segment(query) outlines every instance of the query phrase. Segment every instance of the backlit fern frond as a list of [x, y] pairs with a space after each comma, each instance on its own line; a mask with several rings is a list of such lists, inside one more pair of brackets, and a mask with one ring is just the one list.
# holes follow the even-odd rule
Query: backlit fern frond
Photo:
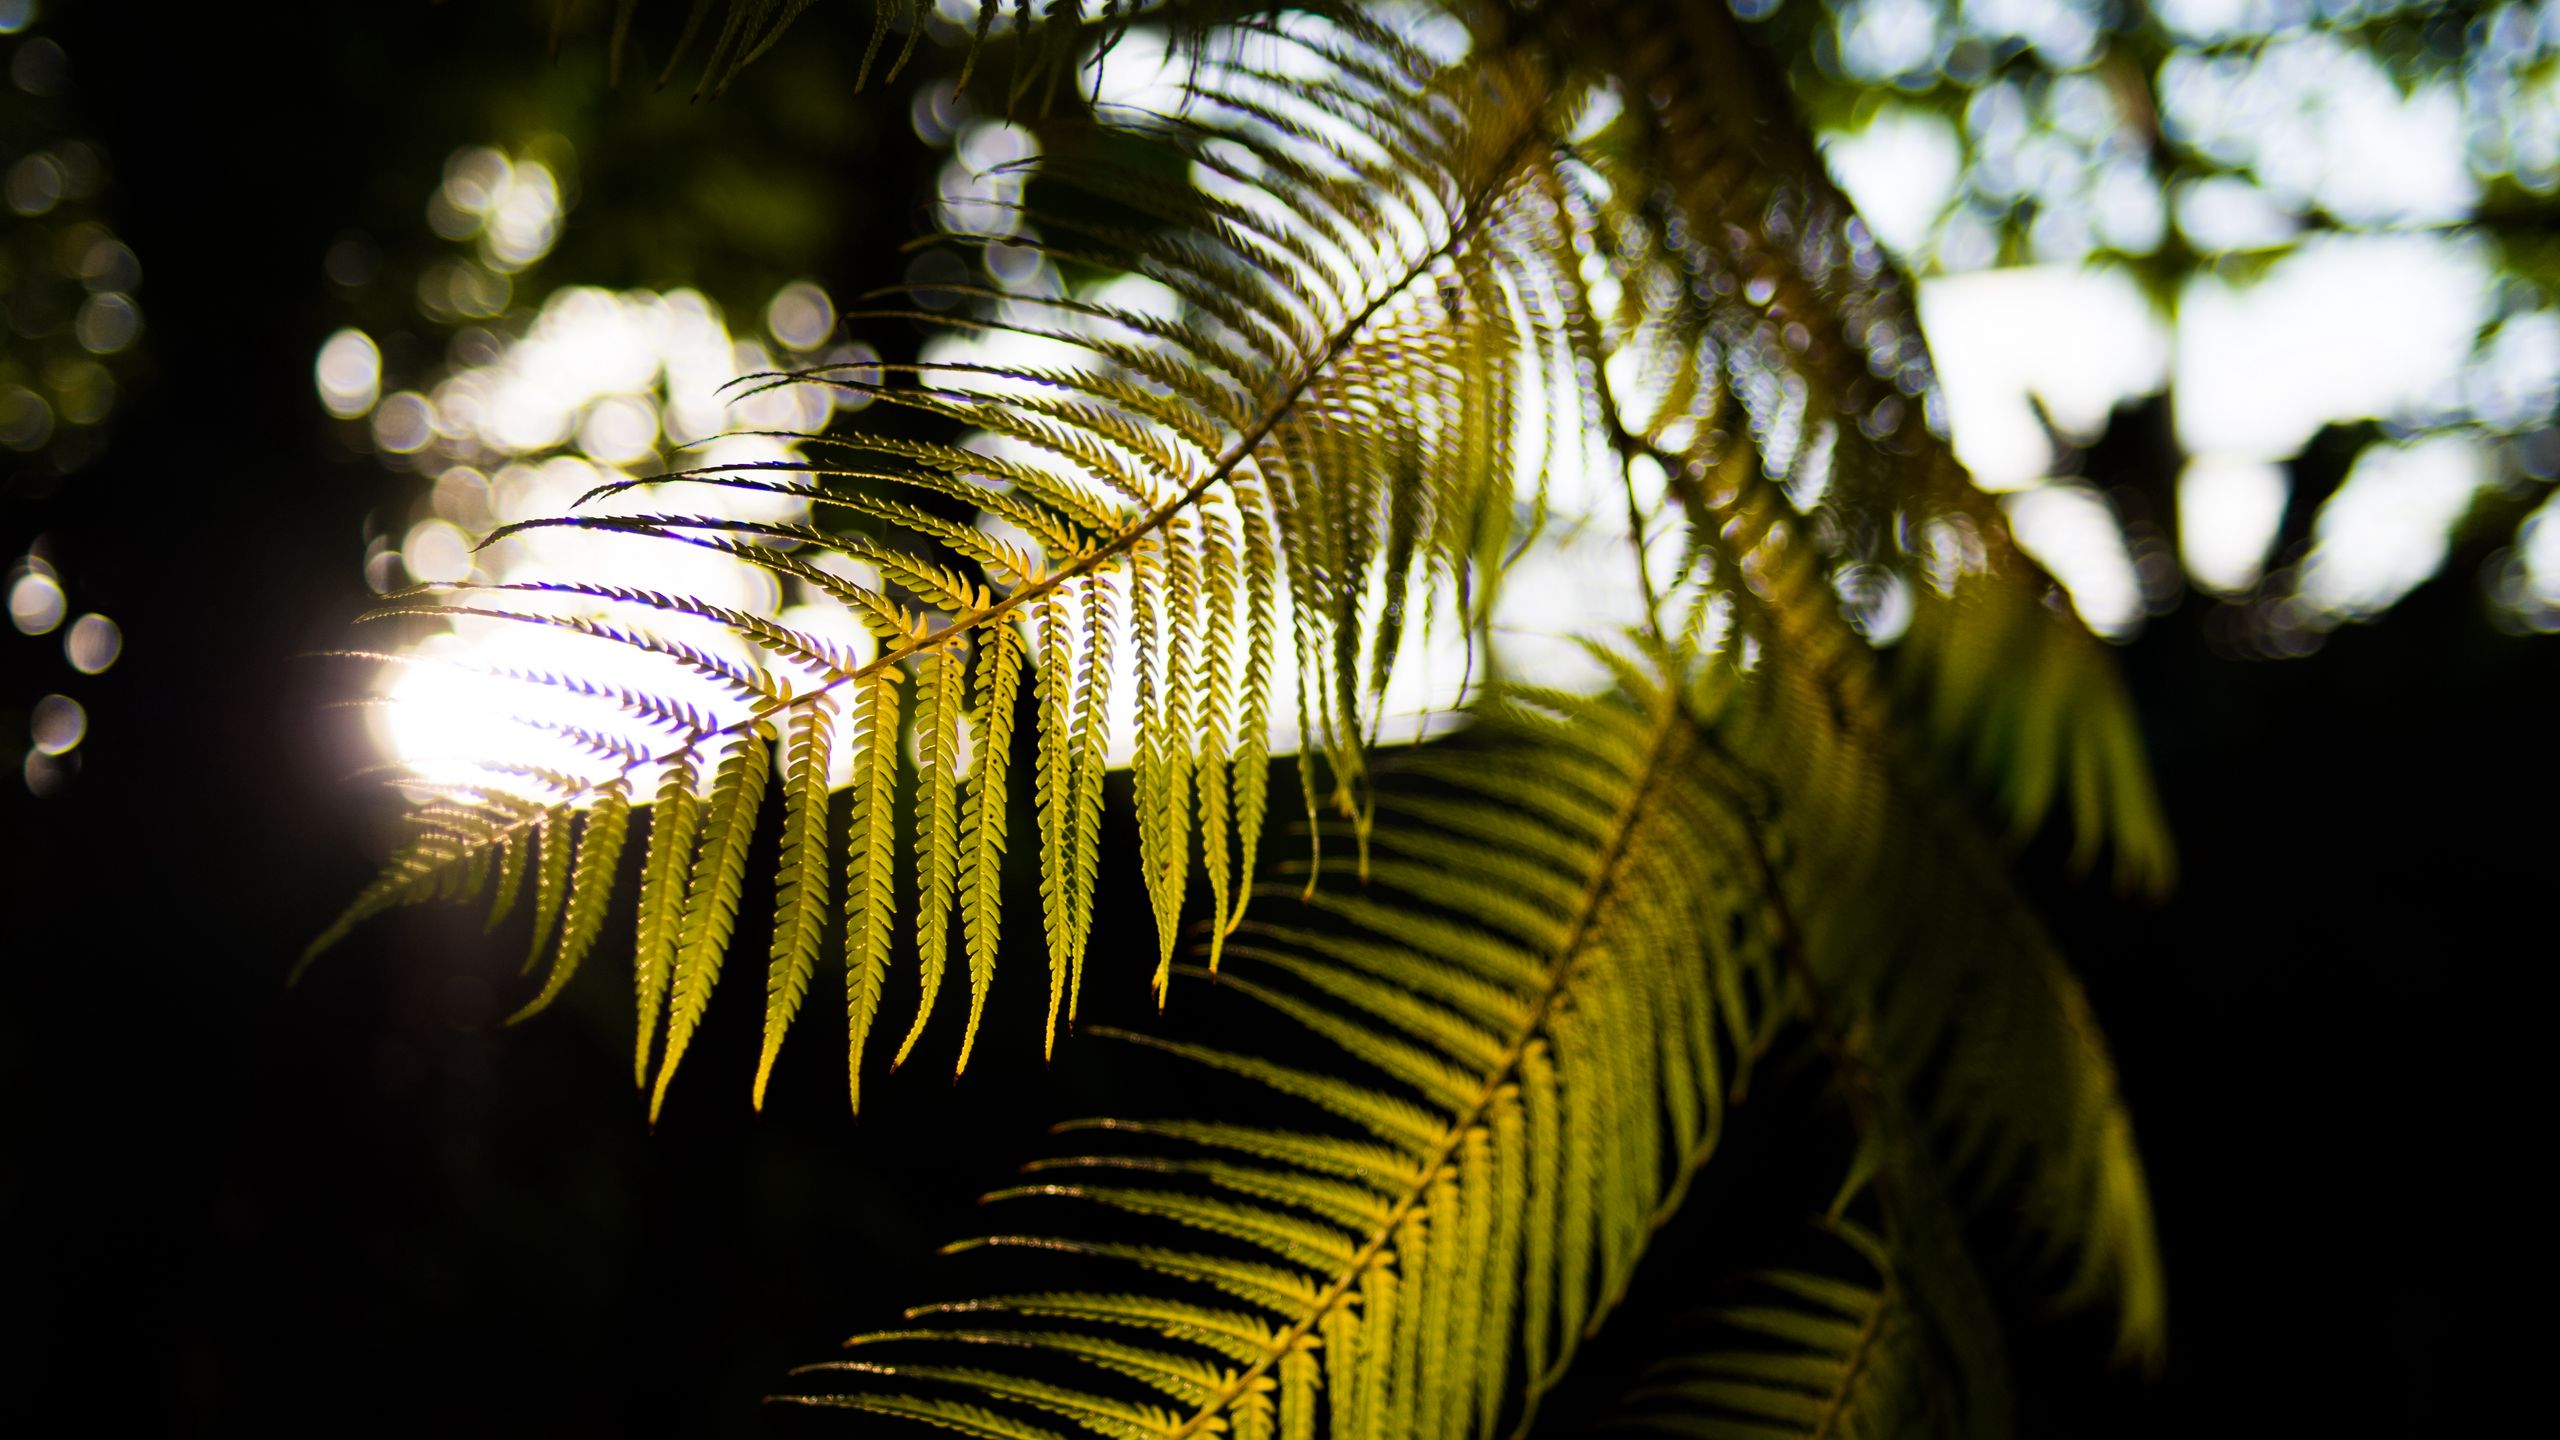
[[[1140, 860], [1160, 922], [1159, 995], [1194, 860], [1221, 904], [1258, 852], [1273, 709], [1298, 715], [1305, 803], [1333, 805], [1365, 846], [1368, 745], [1410, 610], [1451, 594], [1469, 631], [1482, 632], [1520, 492], [1590, 413], [1587, 353], [1576, 346], [1576, 253], [1557, 206], [1547, 84], [1527, 54], [1496, 48], [1444, 65], [1372, 26], [1240, 26], [1237, 45], [1204, 60], [1184, 118], [1111, 140], [1122, 155], [1147, 146], [1197, 178], [1189, 191], [1129, 183], [1124, 163], [1058, 167], [1093, 203], [1041, 219], [1048, 239], [1011, 238], [1083, 267], [1105, 260], [1172, 306], [1144, 310], [1102, 288], [988, 298], [964, 327], [1030, 348], [1038, 363], [927, 362], [900, 384], [884, 368], [772, 378], [851, 389], [958, 437], [925, 441], [890, 432], [793, 436], [812, 458], [721, 463], [601, 488], [580, 513], [504, 528], [492, 539], [575, 529], [679, 558], [710, 552], [833, 603], [851, 640], [679, 592], [570, 578], [487, 586], [454, 601], [403, 597], [379, 613], [533, 625], [658, 666], [667, 685], [602, 684], [517, 671], [536, 710], [547, 693], [570, 692], [638, 731], [601, 773], [531, 787], [474, 780], [421, 810], [422, 834], [322, 943], [390, 904], [478, 892], [535, 831], [561, 837], [606, 785], [651, 794], [637, 971], [643, 1067], [664, 1019], [653, 1110], [699, 1022], [747, 885], [744, 864], [779, 740], [786, 831], [759, 1091], [816, 968], [829, 840], [816, 756], [849, 759], [856, 807], [844, 964], [858, 1069], [897, 915], [916, 915], [927, 1008], [950, 960], [946, 916], [957, 911], [969, 995], [964, 1064], [995, 966], [1016, 702], [1026, 693], [1055, 1022], [1075, 1015], [1090, 916], [1105, 730], [1114, 693], [1136, 693]], [[819, 524], [689, 513], [670, 498], [709, 488], [808, 509]], [[905, 714], [919, 725], [912, 825], [892, 795]], [[913, 843], [923, 892], [910, 904], [893, 881], [898, 845]], [[850, 744], [827, 744], [825, 708], [863, 717]], [[567, 902], [565, 883], [537, 894], [538, 925]]]
[[1649, 1237], [1717, 1143], [1729, 1090], [1760, 1044], [1778, 974], [1750, 919], [1749, 878], [1703, 862], [1719, 801], [1700, 767], [1704, 741], [1678, 688], [1654, 683], [1600, 701], [1522, 692], [1489, 709], [1487, 727], [1509, 747], [1413, 757], [1432, 788], [1391, 798], [1368, 888], [1318, 896], [1302, 919], [1250, 926], [1229, 943], [1222, 984], [1311, 1033], [1328, 1059], [1315, 1069], [1185, 1041], [1128, 1037], [1300, 1103], [1304, 1128], [1179, 1119], [1069, 1125], [1113, 1144], [1033, 1165], [1029, 1182], [991, 1202], [1080, 1202], [1161, 1236], [1143, 1243], [1018, 1231], [954, 1247], [1016, 1250], [1102, 1263], [1125, 1277], [1095, 1289], [1029, 1290], [916, 1312], [926, 1326], [858, 1338], [859, 1358], [819, 1369], [860, 1377], [865, 1388], [805, 1400], [925, 1420], [963, 1433], [1031, 1437], [1060, 1420], [1109, 1436], [1263, 1435], [1334, 1436], [1481, 1435], [1535, 1403], [1626, 1285]]
[[1700, 529], [1716, 536], [1748, 583], [1725, 594], [1753, 662], [1709, 706], [1714, 717], [1712, 763], [1730, 786], [1723, 854], [1762, 877], [1779, 948], [1789, 959], [1883, 1161], [1930, 1194], [1913, 1209], [1935, 1212], [1948, 1175], [1964, 1177], [1954, 1202], [2001, 1215], [2010, 1234], [2038, 1236], [2068, 1271], [2068, 1298], [2114, 1302], [2124, 1352], [2155, 1361], [2163, 1342], [2165, 1301], [2145, 1178], [2113, 1067], [2085, 996], [1977, 825], [1935, 779], [1895, 710], [1881, 663], [1830, 603], [1819, 564], [1778, 510], [1752, 503], [1749, 448], [1738, 446], [1721, 473], [1721, 504], [1701, 483], [1679, 487]]
[[1977, 1392], [2002, 1389], [1996, 1345], [1958, 1228], [1979, 1217], [2062, 1273], [2062, 1301], [2112, 1307], [2122, 1356], [2156, 1365], [2165, 1347], [2165, 1293], [2148, 1185], [2118, 1078], [2086, 996], [1978, 824], [1925, 763], [1879, 659], [1834, 605], [1819, 563], [1779, 507], [1755, 502], [1750, 447], [1736, 445], [1719, 470], [1721, 504], [1699, 482], [1674, 487], [1745, 583], [1717, 593], [1733, 618], [1726, 652], [1742, 663], [1696, 692], [1710, 737], [1703, 767], [1721, 777], [1725, 810], [1713, 832], [1721, 859], [1758, 879], [1770, 943], [1796, 981], [1804, 1016], [1822, 1036], [1890, 1200], [1888, 1237], [1905, 1247], [1906, 1284], [1923, 1304], [1935, 1304]]
[[1774, 513], [1802, 519], [1793, 539], [1813, 547], [1842, 603], [1877, 645], [1890, 647], [1889, 685], [1944, 764], [1983, 786], [2024, 834], [2065, 802], [2082, 864], [2111, 847], [2120, 885], [2157, 893], [2167, 886], [2175, 861], [2120, 681], [2103, 645], [2068, 617], [2052, 579], [2018, 549], [1994, 500], [1971, 483], [1947, 443], [1945, 413], [1909, 284], [1832, 182], [1784, 87], [1727, 6], [1663, 0], [1594, 0], [1571, 9], [1577, 56], [1607, 76], [1621, 112], [1576, 152], [1598, 242], [1617, 258], [1624, 278], [1613, 331], [1639, 381], [1613, 397], [1630, 450], [1652, 453], [1673, 476], [1702, 481], [1735, 444], [1747, 445], [1765, 468]]

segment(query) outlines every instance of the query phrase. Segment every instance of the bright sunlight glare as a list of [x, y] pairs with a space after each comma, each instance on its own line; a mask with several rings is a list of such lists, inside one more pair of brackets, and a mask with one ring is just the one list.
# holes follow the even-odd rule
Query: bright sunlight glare
[[[534, 528], [480, 547], [480, 538], [501, 525], [568, 515], [675, 513], [768, 523], [805, 520], [805, 500], [709, 484], [640, 486], [582, 502], [591, 492], [684, 466], [789, 461], [797, 447], [763, 433], [819, 430], [834, 404], [825, 388], [731, 386], [733, 378], [771, 369], [776, 361], [759, 341], [733, 337], [718, 309], [697, 293], [566, 288], [553, 293], [512, 340], [456, 345], [456, 355], [478, 354], [426, 388], [392, 395], [376, 414], [401, 406], [424, 434], [403, 427], [390, 445], [436, 476], [429, 515], [407, 526], [390, 553], [408, 584], [469, 585], [451, 603], [500, 614], [462, 615], [407, 649], [392, 668], [378, 730], [385, 751], [423, 780], [457, 784], [489, 779], [478, 758], [507, 754], [526, 770], [509, 783], [561, 776], [596, 782], [624, 768], [617, 746], [650, 756], [672, 749], [673, 731], [635, 721], [616, 692], [691, 706], [719, 725], [746, 713], [728, 692], [662, 656], [608, 637], [645, 630], [732, 663], [771, 666], [718, 624], [645, 613], [602, 595], [542, 588], [567, 582], [648, 589], [769, 616], [806, 596], [786, 595], [770, 573], [710, 549], [585, 528]], [[810, 318], [833, 304], [799, 281], [768, 306], [799, 339], [820, 338]], [[845, 623], [834, 639], [858, 656], [869, 642]], [[537, 678], [581, 676], [585, 694]], [[634, 783], [651, 784], [653, 769], [634, 767]]]

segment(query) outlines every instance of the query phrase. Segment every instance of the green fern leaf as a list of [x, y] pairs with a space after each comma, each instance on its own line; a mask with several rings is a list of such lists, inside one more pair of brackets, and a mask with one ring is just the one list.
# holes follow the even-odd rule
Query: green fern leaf
[[701, 1021], [714, 987], [742, 897], [749, 841], [770, 768], [770, 733], [762, 728], [732, 738], [714, 776], [712, 792], [704, 808], [702, 840], [686, 892], [670, 985], [666, 1040], [651, 1098], [650, 1113], [653, 1123], [662, 1107], [667, 1089]]
[[1177, 680], [1173, 672], [1181, 660], [1179, 643], [1168, 634], [1171, 595], [1162, 607], [1149, 598], [1163, 583], [1158, 572], [1166, 553], [1153, 545], [1142, 545], [1132, 553], [1133, 647], [1138, 734], [1132, 773], [1138, 808], [1140, 863], [1159, 938], [1159, 961], [1152, 984], [1160, 1005], [1165, 993], [1181, 901], [1173, 829], [1176, 815], [1174, 737], [1168, 733]]
[[983, 633], [975, 679], [975, 698], [983, 749], [969, 782], [963, 811], [959, 879], [964, 940], [970, 976], [970, 1007], [955, 1071], [965, 1071], [993, 976], [1001, 898], [1002, 859], [1005, 848], [1007, 790], [1023, 642], [1011, 626], [998, 626]]
[[293, 985], [318, 957], [350, 934], [357, 925], [391, 909], [432, 901], [459, 901], [478, 895], [487, 880], [490, 855], [546, 808], [511, 794], [475, 791], [425, 805], [411, 814], [415, 834], [330, 926], [306, 948], [287, 978]]
[[[1074, 734], [1074, 777], [1065, 839], [1071, 902], [1068, 922], [1067, 1015], [1071, 1022], [1077, 1014], [1086, 944], [1091, 928], [1093, 887], [1099, 868], [1099, 831], [1108, 729], [1108, 704], [1112, 673], [1114, 589], [1108, 577], [1098, 576], [1085, 588], [1080, 601], [1084, 623], [1084, 663], [1079, 679]], [[1054, 1044], [1056, 1006], [1053, 977], [1050, 1035]]]
[[[1200, 1346], [1240, 1363], [1250, 1362], [1274, 1342], [1274, 1327], [1245, 1312], [1212, 1308], [1183, 1300], [1133, 1294], [1090, 1294], [1051, 1291], [923, 1307], [908, 1313], [910, 1319], [939, 1315], [1010, 1315], [1053, 1320], [1070, 1320], [1147, 1330], [1166, 1338]], [[848, 1347], [878, 1341], [901, 1339], [939, 1339], [950, 1331], [920, 1330], [861, 1335], [847, 1342]]]
[[1225, 514], [1211, 509], [1202, 516], [1201, 578], [1208, 595], [1200, 645], [1202, 673], [1196, 740], [1197, 815], [1205, 875], [1211, 894], [1208, 969], [1214, 974], [1222, 958], [1234, 890], [1229, 819], [1233, 805], [1228, 767], [1227, 697], [1233, 693], [1239, 575], [1231, 528]]
[[673, 978], [702, 808], [695, 787], [698, 773], [692, 750], [677, 755], [661, 776], [656, 798], [649, 811], [650, 823], [643, 870], [634, 971], [638, 1021], [634, 1077], [635, 1085], [645, 1085], [656, 1036]]
[[[1726, 405], [1692, 382], [1617, 420], [1643, 441], [1716, 429], [1718, 408], [1744, 411], [1720, 423], [1735, 434], [1750, 424], [1763, 362], [1780, 364], [1828, 433], [1818, 473], [1808, 445], [1766, 459], [1765, 473], [1798, 488], [1820, 525], [1795, 543], [1821, 547], [1825, 578], [1887, 575], [1913, 614], [1891, 678], [1940, 756], [1974, 774], [2019, 829], [2034, 829], [2065, 798], [2084, 864], [2111, 843], [2124, 887], [2158, 893], [2169, 883], [2175, 860], [2115, 670], [2093, 637], [2043, 604], [2053, 582], [2016, 547], [1996, 504], [1967, 477], [1943, 439], [1942, 406], [1909, 282], [1881, 252], [1832, 181], [1806, 127], [1786, 121], [1795, 105], [1729, 8], [1661, 0], [1597, 0], [1589, 17], [1625, 92], [1648, 100], [1580, 153], [1608, 187], [1583, 197], [1608, 220], [1598, 231], [1630, 279], [1624, 295], [1716, 295], [1681, 278], [1702, 272], [1759, 277], [1757, 300], [1730, 285], [1715, 300], [1658, 307], [1628, 327], [1633, 349], [1665, 369], [1687, 369], [1701, 352], [1730, 357], [1740, 337], [1761, 363], [1725, 369]], [[1755, 547], [1701, 536], [1702, 548], [1738, 562]], [[1657, 455], [1676, 478], [1692, 458], [1675, 447]], [[1763, 527], [1797, 508], [1754, 504]]]
[[546, 1009], [573, 977], [600, 934], [607, 915], [628, 830], [630, 814], [629, 785], [618, 778], [598, 791], [594, 805], [588, 810], [580, 831], [574, 871], [570, 883], [559, 947], [540, 993], [507, 1020], [512, 1025]]
[[784, 751], [785, 810], [781, 869], [768, 971], [765, 1033], [753, 1090], [753, 1105], [759, 1110], [786, 1032], [802, 1005], [815, 969], [826, 922], [830, 861], [827, 790], [834, 711], [823, 697], [792, 713]]
[[898, 1048], [891, 1066], [902, 1065], [924, 1030], [939, 990], [947, 962], [952, 900], [960, 880], [961, 729], [966, 722], [966, 653], [954, 645], [925, 652], [921, 662], [916, 695], [919, 788], [917, 797], [919, 866], [917, 939], [921, 965], [921, 987], [915, 1020]]
[[848, 1031], [848, 1092], [851, 1109], [859, 1113], [863, 1051], [879, 1008], [894, 927], [897, 841], [895, 798], [900, 672], [886, 669], [867, 679], [859, 697], [846, 896], [847, 911], [846, 970]]
[[[1260, 837], [1267, 815], [1269, 708], [1277, 629], [1276, 592], [1272, 577], [1279, 564], [1259, 493], [1239, 485], [1240, 538], [1246, 606], [1246, 639], [1238, 717], [1234, 809], [1240, 874], [1250, 879], [1257, 871]], [[1232, 911], [1224, 911], [1218, 925], [1223, 934], [1231, 934], [1241, 921], [1252, 889], [1248, 883], [1237, 895]]]
[[1224, 1372], [1211, 1362], [1175, 1356], [1113, 1338], [1071, 1331], [989, 1330], [951, 1331], [891, 1331], [862, 1338], [862, 1343], [948, 1338], [973, 1345], [1017, 1347], [1075, 1356], [1106, 1370], [1136, 1379], [1174, 1398], [1196, 1403], [1209, 1397], [1223, 1381]]
[[497, 861], [497, 881], [488, 916], [484, 923], [484, 932], [495, 930], [511, 913], [519, 897], [533, 847], [529, 839], [521, 841], [511, 834], [501, 844]]
[[1066, 596], [1054, 593], [1042, 599], [1036, 618], [1038, 654], [1034, 680], [1036, 741], [1035, 766], [1038, 805], [1043, 922], [1050, 960], [1049, 1004], [1043, 1032], [1054, 1038], [1072, 964], [1081, 950], [1082, 932], [1071, 933], [1077, 923], [1075, 894], [1081, 889], [1073, 870], [1074, 849], [1070, 839], [1076, 819], [1076, 792], [1082, 752], [1075, 731], [1076, 676], [1072, 664], [1072, 640]]
[[567, 899], [572, 855], [573, 813], [565, 808], [546, 813], [537, 823], [528, 847], [538, 850], [539, 858], [531, 867], [534, 881], [532, 933], [522, 971], [529, 975], [549, 943]]
[[954, 1367], [892, 1365], [852, 1361], [833, 1364], [830, 1369], [968, 1386], [1017, 1401], [1074, 1421], [1091, 1432], [1118, 1440], [1149, 1440], [1164, 1433], [1174, 1423], [1172, 1415], [1161, 1407], [1141, 1405], [1052, 1383], [992, 1370]]

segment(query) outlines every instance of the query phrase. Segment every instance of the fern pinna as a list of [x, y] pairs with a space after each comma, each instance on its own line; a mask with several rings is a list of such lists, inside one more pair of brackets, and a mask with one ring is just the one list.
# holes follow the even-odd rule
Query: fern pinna
[[[657, 1111], [735, 940], [759, 814], [781, 810], [757, 1100], [822, 968], [842, 969], [854, 1103], [891, 965], [914, 954], [919, 1006], [892, 1029], [904, 1060], [946, 988], [965, 989], [964, 1066], [997, 968], [1009, 791], [1032, 789], [1053, 1040], [1082, 995], [1114, 697], [1134, 700], [1133, 787], [1158, 999], [1170, 986], [1195, 864], [1209, 900], [1197, 974], [1311, 1032], [1321, 1064], [1159, 1036], [1130, 1038], [1307, 1108], [1305, 1122], [1091, 1121], [1112, 1145], [1043, 1162], [1003, 1201], [1082, 1200], [1155, 1239], [1006, 1232], [969, 1246], [1119, 1275], [919, 1310], [914, 1326], [861, 1339], [842, 1394], [798, 1397], [988, 1436], [1457, 1435], [1524, 1425], [1619, 1296], [1767, 1050], [1803, 1038], [1817, 1049], [1857, 1138], [1847, 1236], [1875, 1283], [1785, 1272], [1769, 1300], [1716, 1322], [1797, 1346], [1704, 1352], [1642, 1410], [1683, 1434], [1999, 1432], [2006, 1363], [1967, 1225], [1997, 1226], [2076, 1299], [2111, 1304], [2127, 1356], [2157, 1357], [2166, 1302], [2132, 1125], [2085, 998], [2013, 887], [1997, 844], [2065, 815], [2084, 863], [2109, 850], [2126, 886], [2165, 884], [2171, 855], [2117, 676], [1949, 453], [1908, 287], [1858, 224], [1722, 6], [1598, 0], [1570, 6], [1451, 6], [1427, 46], [1361, 11], [1240, 20], [1206, 32], [1178, 115], [1125, 118], [1041, 174], [1092, 202], [1041, 211], [1039, 237], [980, 235], [1171, 297], [1145, 309], [1108, 284], [1030, 295], [945, 285], [968, 309], [871, 311], [1045, 346], [1041, 364], [952, 359], [758, 378], [850, 389], [957, 435], [795, 435], [805, 455], [609, 484], [576, 513], [504, 532], [570, 529], [747, 563], [825, 596], [865, 627], [863, 648], [696, 596], [567, 578], [394, 600], [385, 617], [465, 615], [554, 628], [649, 658], [694, 691], [527, 670], [503, 678], [600, 708], [623, 728], [528, 718], [597, 758], [585, 773], [494, 759], [466, 778], [420, 777], [414, 840], [317, 946], [392, 905], [494, 892], [493, 919], [530, 896], [546, 1005], [596, 944], [626, 850], [637, 850], [637, 1072]], [[1411, 614], [1445, 615], [1494, 655], [1497, 582], [1537, 536], [1563, 478], [1599, 476], [1624, 514], [1639, 625], [1588, 650], [1599, 694], [1509, 680], [1482, 688], [1459, 746], [1422, 746], [1382, 786], [1369, 755]], [[1300, 810], [1354, 861], [1246, 918], [1269, 815], [1274, 728], [1295, 729]], [[752, 520], [684, 508], [707, 488], [786, 501], [811, 518]]]

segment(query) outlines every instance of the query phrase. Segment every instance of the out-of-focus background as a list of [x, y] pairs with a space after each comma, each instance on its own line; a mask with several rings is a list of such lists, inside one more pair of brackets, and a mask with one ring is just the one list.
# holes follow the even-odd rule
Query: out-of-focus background
[[[809, 1424], [755, 1403], [840, 1337], [938, 1292], [927, 1258], [1051, 1121], [1126, 1101], [1130, 1081], [1093, 1045], [1042, 1068], [1026, 987], [1000, 987], [984, 1055], [961, 1085], [920, 1061], [849, 1122], [816, 1046], [759, 1117], [744, 1104], [753, 1007], [715, 1006], [705, 1054], [654, 1136], [627, 1086], [624, 1004], [601, 975], [522, 1028], [515, 944], [460, 913], [416, 912], [373, 928], [288, 994], [285, 968], [381, 856], [388, 807], [360, 772], [468, 736], [488, 716], [442, 662], [539, 663], [472, 632], [419, 640], [402, 671], [313, 656], [378, 641], [346, 624], [378, 592], [559, 558], [470, 543], [722, 428], [818, 428], [830, 415], [800, 391], [724, 397], [721, 381], [770, 366], [913, 357], [917, 325], [837, 323], [883, 283], [940, 279], [907, 241], [1008, 216], [1038, 143], [1004, 114], [1001, 28], [985, 75], [955, 95], [960, 47], [926, 41], [900, 74], [854, 85], [873, 14], [852, 0], [816, 5], [718, 100], [652, 82], [685, 7], [641, 6], [629, 74], [607, 85], [604, 5], [574, 6], [552, 59], [549, 3], [123, 9], [0, 1], [0, 784], [0, 1292], [11, 1324], [0, 1412], [189, 1433], [351, 1424], [391, 1430], [748, 1433]], [[2522, 1106], [2560, 837], [2560, 499], [2560, 6], [2289, 0], [1741, 0], [1878, 236], [1916, 273], [1955, 444], [2092, 626], [2118, 641], [2185, 859], [2178, 894], [2154, 907], [2079, 885], [2041, 844], [2022, 857], [2114, 1037], [2155, 1183], [2171, 1273], [2172, 1359], [2159, 1379], [2108, 1373], [2079, 1328], [2033, 1331], [2021, 1361], [2030, 1433], [2435, 1432], [2529, 1368], [2481, 1300], [2545, 1289]], [[1178, 74], [1142, 28], [1105, 67], [1113, 94], [1140, 100]], [[1094, 998], [1105, 1015], [1146, 1012], [1136, 980]], [[1054, 284], [1027, 249], [996, 285]]]

